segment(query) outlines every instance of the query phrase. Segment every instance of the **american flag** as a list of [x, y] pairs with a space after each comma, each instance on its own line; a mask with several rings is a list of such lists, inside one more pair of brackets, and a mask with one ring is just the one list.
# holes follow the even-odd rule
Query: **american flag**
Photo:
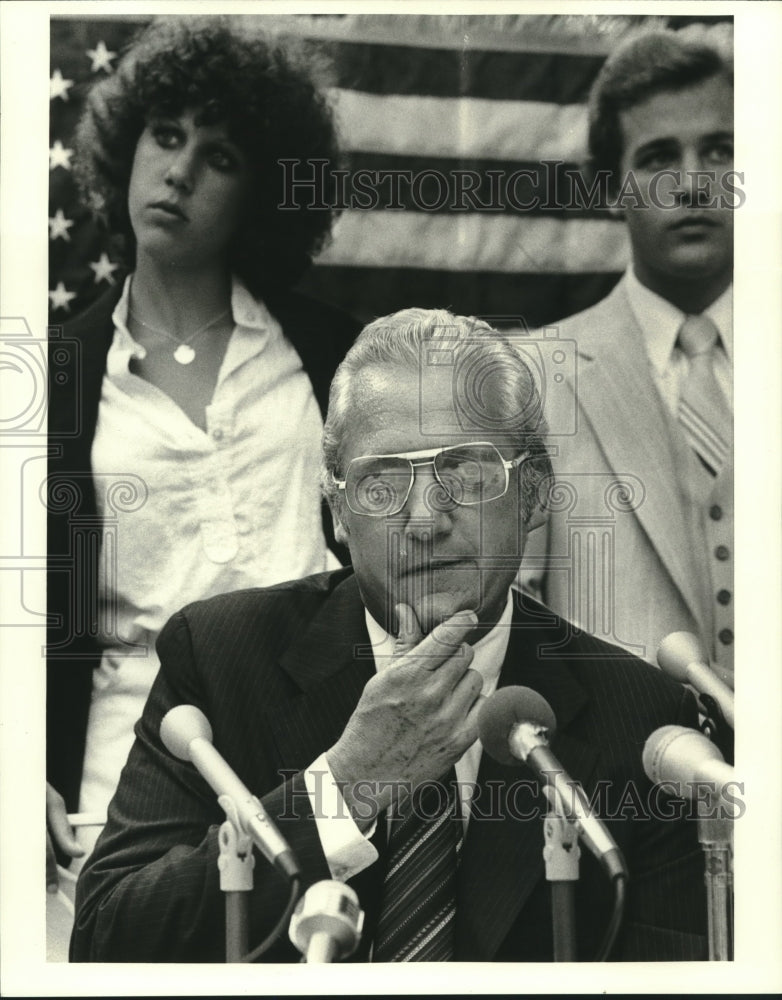
[[[586, 151], [586, 98], [604, 58], [622, 35], [645, 24], [678, 28], [694, 21], [731, 21], [731, 17], [665, 17], [597, 15], [352, 15], [258, 17], [280, 33], [300, 36], [328, 56], [335, 72], [332, 96], [345, 155], [345, 206], [331, 243], [302, 282], [304, 291], [340, 306], [364, 321], [406, 306], [438, 307], [535, 327], [561, 319], [599, 300], [611, 289], [628, 260], [624, 225], [598, 206], [573, 207], [568, 194]], [[52, 324], [76, 315], [118, 277], [109, 242], [79, 198], [72, 176], [72, 137], [86, 91], [97, 78], [114, 71], [120, 54], [147, 18], [116, 16], [88, 18], [56, 17], [51, 20], [50, 231], [49, 303]], [[290, 167], [296, 180], [310, 176], [309, 167]], [[363, 177], [364, 195], [355, 188]]]

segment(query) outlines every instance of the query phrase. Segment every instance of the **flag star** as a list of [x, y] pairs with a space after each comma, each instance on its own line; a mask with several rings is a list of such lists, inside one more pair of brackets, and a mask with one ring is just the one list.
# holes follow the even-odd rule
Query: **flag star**
[[97, 262], [89, 262], [89, 267], [94, 271], [94, 280], [96, 284], [103, 280], [107, 281], [110, 284], [115, 284], [115, 280], [112, 273], [117, 269], [119, 265], [112, 262], [104, 251]]
[[94, 50], [87, 50], [87, 54], [91, 60], [91, 71], [94, 73], [102, 69], [108, 73], [114, 71], [110, 61], [116, 56], [116, 52], [108, 50], [103, 40], [99, 40]]
[[60, 140], [56, 140], [49, 151], [50, 160], [49, 169], [53, 170], [59, 167], [69, 170], [71, 169], [70, 159], [73, 154], [73, 150], [64, 147]]
[[56, 69], [50, 79], [50, 101], [59, 97], [66, 101], [68, 100], [68, 89], [73, 85], [74, 81], [63, 78], [60, 70]]
[[65, 217], [62, 209], [57, 209], [54, 217], [48, 219], [50, 230], [49, 236], [51, 240], [62, 238], [70, 242], [69, 228], [74, 224], [73, 220], [70, 220]]
[[76, 297], [76, 293], [71, 292], [67, 290], [62, 282], [58, 282], [56, 288], [47, 292], [53, 309], [62, 309], [66, 311], [70, 311], [70, 301]]

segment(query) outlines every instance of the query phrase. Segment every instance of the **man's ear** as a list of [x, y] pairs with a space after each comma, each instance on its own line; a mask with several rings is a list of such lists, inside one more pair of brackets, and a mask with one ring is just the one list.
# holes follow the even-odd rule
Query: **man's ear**
[[340, 520], [335, 518], [334, 523], [334, 528], [335, 538], [338, 543], [347, 547], [349, 547], [349, 533], [347, 529]]
[[342, 510], [340, 500], [335, 497], [329, 497], [328, 501], [333, 521], [335, 538], [338, 543], [342, 545], [349, 546], [349, 531], [342, 517]]
[[529, 533], [545, 524], [548, 518], [548, 511], [541, 505], [536, 503], [525, 525], [525, 531]]

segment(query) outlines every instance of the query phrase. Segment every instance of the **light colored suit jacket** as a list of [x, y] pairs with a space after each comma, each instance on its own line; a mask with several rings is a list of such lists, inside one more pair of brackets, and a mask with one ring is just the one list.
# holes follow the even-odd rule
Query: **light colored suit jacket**
[[685, 630], [697, 634], [722, 678], [733, 685], [733, 461], [713, 480], [687, 474], [697, 460], [656, 388], [640, 330], [622, 282], [599, 304], [558, 325], [557, 338], [567, 359], [556, 382], [557, 366], [550, 363], [543, 373], [544, 406], [550, 424], [555, 483], [549, 495], [548, 523], [529, 536], [522, 582], [541, 595], [549, 606], [591, 633], [623, 646], [654, 663], [659, 642], [672, 631]]

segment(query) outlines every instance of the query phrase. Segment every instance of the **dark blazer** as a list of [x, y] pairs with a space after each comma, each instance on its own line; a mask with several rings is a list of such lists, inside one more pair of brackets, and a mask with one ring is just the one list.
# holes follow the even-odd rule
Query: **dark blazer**
[[[211, 791], [192, 766], [170, 757], [159, 740], [160, 719], [174, 705], [190, 702], [203, 710], [213, 726], [215, 744], [248, 787], [257, 793], [298, 857], [307, 883], [330, 878], [301, 772], [338, 739], [374, 667], [355, 577], [348, 569], [266, 589], [236, 592], [191, 605], [170, 619], [157, 641], [161, 663], [104, 831], [78, 882], [72, 961], [224, 961], [224, 908], [219, 888], [217, 831], [224, 816]], [[525, 684], [540, 692], [551, 704], [559, 724], [552, 748], [570, 775], [582, 782], [590, 795], [602, 789], [605, 815], [630, 869], [625, 923], [614, 957], [630, 960], [692, 959], [706, 955], [703, 864], [692, 821], [650, 819], [651, 787], [642, 770], [641, 753], [648, 734], [663, 723], [696, 724], [694, 705], [689, 692], [646, 664], [587, 635], [573, 637], [559, 617], [525, 597], [516, 611], [499, 685]], [[457, 960], [551, 960], [551, 895], [543, 875], [543, 796], [530, 791], [531, 772], [499, 765], [484, 753], [458, 877]], [[582, 851], [576, 909], [581, 959], [594, 958], [610, 917], [613, 892], [589, 852]], [[251, 900], [251, 942], [261, 941], [284, 910], [288, 886], [265, 860], [258, 858]], [[387, 824], [380, 821], [374, 838], [382, 858], [351, 881], [367, 915], [358, 960], [365, 960], [376, 922]], [[300, 956], [286, 938], [265, 956], [270, 961], [295, 961]], [[564, 642], [546, 657], [542, 647]]]
[[[47, 607], [47, 779], [63, 794], [69, 811], [77, 810], [92, 682], [92, 669], [99, 664], [101, 654], [96, 642], [98, 618], [97, 573], [102, 529], [97, 514], [90, 455], [97, 421], [103, 376], [114, 329], [111, 316], [123, 289], [121, 281], [72, 322], [49, 330], [49, 462]], [[327, 410], [329, 387], [335, 371], [361, 327], [343, 312], [291, 292], [284, 292], [264, 300], [300, 356], [324, 418]], [[327, 544], [346, 563], [348, 551], [335, 543], [331, 519], [324, 503], [323, 521]]]

